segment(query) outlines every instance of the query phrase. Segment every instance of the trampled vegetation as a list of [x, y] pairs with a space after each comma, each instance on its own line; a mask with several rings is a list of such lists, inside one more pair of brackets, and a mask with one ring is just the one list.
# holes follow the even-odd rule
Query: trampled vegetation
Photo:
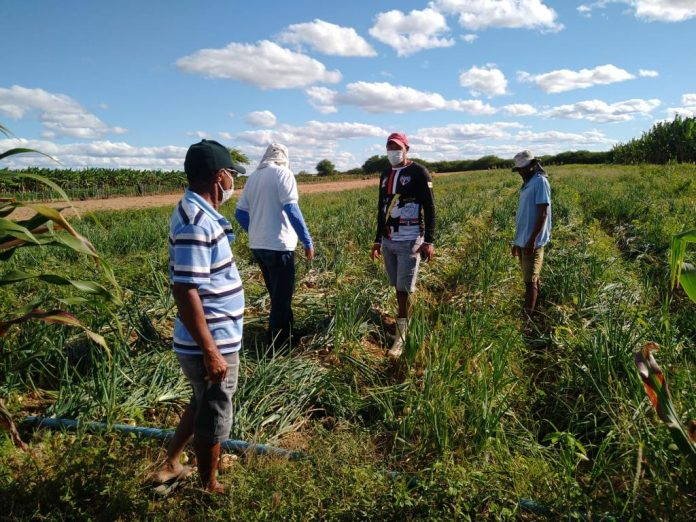
[[[0, 439], [0, 502], [5, 517], [21, 519], [154, 518], [243, 519], [430, 519], [578, 517], [690, 520], [696, 516], [696, 476], [651, 408], [634, 365], [634, 351], [648, 341], [660, 343], [659, 363], [668, 370], [672, 397], [683, 422], [696, 416], [695, 305], [680, 292], [670, 291], [669, 251], [672, 234], [696, 227], [696, 168], [686, 165], [630, 167], [598, 166], [551, 167], [554, 229], [542, 278], [542, 319], [536, 332], [523, 334], [519, 318], [522, 289], [518, 268], [509, 254], [519, 178], [508, 171], [482, 172], [435, 177], [438, 229], [436, 260], [423, 270], [413, 328], [404, 365], [394, 365], [383, 356], [393, 330], [394, 295], [389, 293], [381, 265], [369, 261], [368, 250], [374, 231], [374, 190], [304, 197], [303, 211], [317, 243], [318, 257], [311, 266], [300, 264], [295, 313], [305, 337], [292, 355], [266, 353], [261, 343], [268, 304], [260, 273], [251, 262], [245, 234], [240, 234], [233, 248], [244, 280], [248, 306], [240, 387], [236, 398], [233, 436], [306, 452], [302, 461], [248, 457], [232, 462], [222, 479], [232, 493], [226, 498], [204, 498], [193, 481], [167, 499], [156, 498], [143, 481], [165, 450], [162, 442], [137, 440], [114, 434], [22, 432], [33, 448], [29, 456], [15, 450], [8, 438]], [[188, 392], [169, 344], [175, 310], [168, 290], [166, 228], [171, 208], [91, 215], [74, 224], [110, 262], [123, 289], [123, 304], [68, 301], [72, 311], [109, 341], [109, 354], [76, 331], [43, 324], [22, 325], [0, 341], [0, 389], [17, 421], [26, 413], [172, 428]], [[101, 279], [99, 270], [70, 250], [24, 250], [5, 264], [58, 272], [68, 270], [84, 279]], [[45, 296], [46, 288], [29, 280], [18, 286], [0, 288], [2, 306], [16, 308]]]

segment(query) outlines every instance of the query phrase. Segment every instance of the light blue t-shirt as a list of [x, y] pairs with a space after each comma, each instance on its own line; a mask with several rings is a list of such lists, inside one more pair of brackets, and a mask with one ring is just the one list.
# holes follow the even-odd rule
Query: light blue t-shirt
[[[242, 282], [233, 257], [230, 244], [234, 239], [230, 223], [197, 193], [188, 189], [172, 214], [170, 222], [169, 242], [170, 282], [196, 285], [202, 303], [207, 325], [220, 353], [224, 355], [240, 350], [242, 342], [244, 305]], [[184, 355], [203, 355], [201, 350], [177, 314], [173, 334], [173, 346], [176, 353]]]
[[551, 222], [551, 195], [550, 186], [546, 176], [537, 172], [521, 187], [516, 220], [516, 226], [515, 235], [513, 243], [517, 246], [524, 247], [531, 236], [537, 219], [537, 205], [542, 204], [549, 204], [548, 211], [545, 225], [537, 238], [535, 248], [541, 247], [547, 244], [550, 238]]

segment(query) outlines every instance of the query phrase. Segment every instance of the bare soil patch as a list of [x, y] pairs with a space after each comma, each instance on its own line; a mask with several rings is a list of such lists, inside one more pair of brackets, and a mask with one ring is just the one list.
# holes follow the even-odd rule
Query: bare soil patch
[[[67, 208], [63, 214], [69, 217], [77, 213], [82, 214], [88, 212], [110, 210], [128, 210], [174, 206], [181, 197], [181, 192], [171, 194], [165, 194], [129, 197], [116, 197], [104, 199], [96, 199], [80, 201], [72, 201], [72, 205], [75, 210]], [[298, 184], [298, 189], [301, 194], [326, 193], [356, 189], [378, 185], [378, 178], [355, 180]], [[26, 219], [32, 216], [34, 212], [26, 208], [19, 208], [10, 216], [14, 219]], [[64, 208], [68, 206], [65, 201], [43, 203], [51, 207]]]

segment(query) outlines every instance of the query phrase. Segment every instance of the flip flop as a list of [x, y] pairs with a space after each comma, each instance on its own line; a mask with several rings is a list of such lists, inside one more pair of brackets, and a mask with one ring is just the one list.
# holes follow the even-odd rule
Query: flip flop
[[155, 494], [159, 496], [166, 496], [175, 490], [184, 483], [193, 472], [193, 467], [189, 466], [183, 466], [181, 472], [177, 475], [170, 478], [165, 481], [152, 481], [155, 485], [154, 490]]

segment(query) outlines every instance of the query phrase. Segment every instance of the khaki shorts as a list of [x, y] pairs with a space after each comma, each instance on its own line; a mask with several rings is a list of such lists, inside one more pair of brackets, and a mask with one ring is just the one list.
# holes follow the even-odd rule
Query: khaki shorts
[[525, 255], [522, 247], [520, 250], [519, 260], [523, 276], [524, 283], [535, 283], [539, 281], [540, 277], [540, 273], [542, 268], [544, 255], [544, 247], [539, 247], [530, 255]]
[[205, 444], [212, 445], [228, 440], [232, 424], [232, 399], [237, 387], [239, 367], [239, 351], [223, 355], [228, 365], [228, 369], [225, 379], [220, 383], [212, 383], [206, 380], [207, 375], [202, 356], [177, 355], [183, 372], [189, 381], [193, 389], [191, 404], [195, 412], [194, 421], [194, 437]]

